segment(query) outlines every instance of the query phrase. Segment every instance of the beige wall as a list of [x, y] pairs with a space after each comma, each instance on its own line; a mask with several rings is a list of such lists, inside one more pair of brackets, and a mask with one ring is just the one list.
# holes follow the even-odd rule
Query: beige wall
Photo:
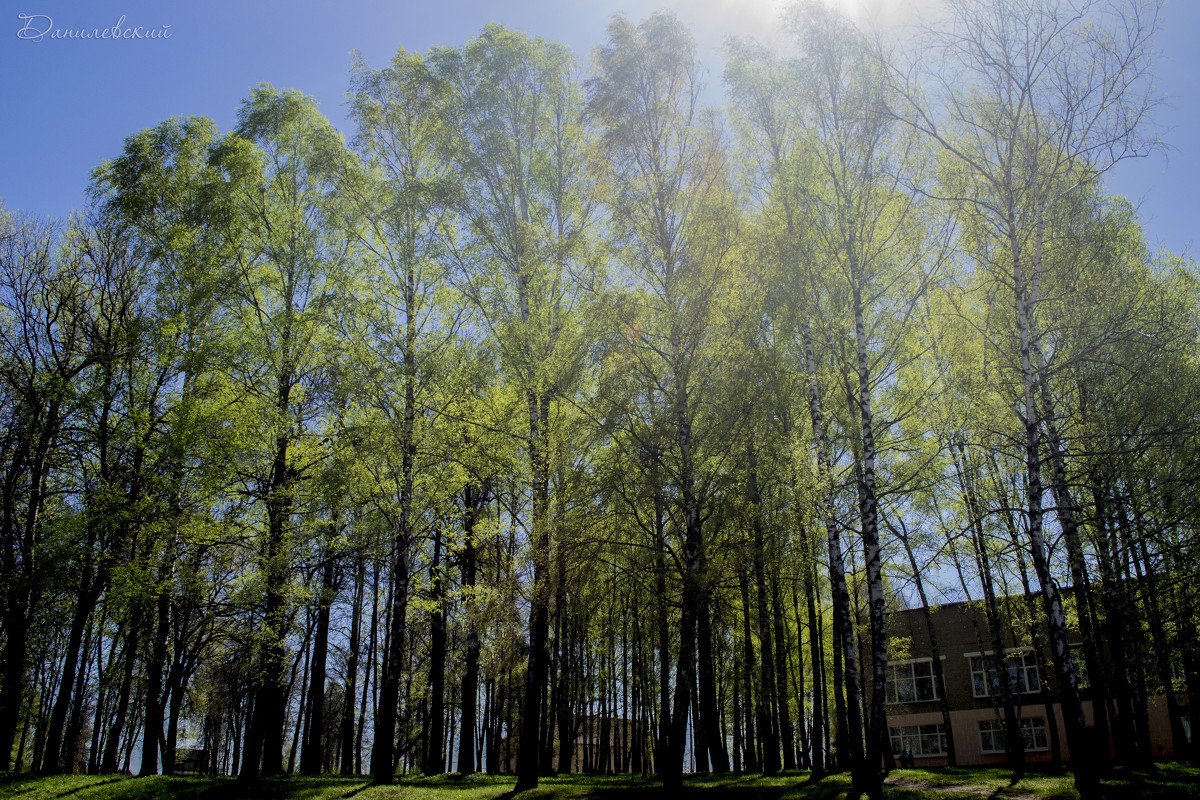
[[[1004, 765], [1004, 754], [983, 754], [981, 749], [978, 725], [979, 720], [995, 719], [995, 713], [990, 707], [951, 711], [950, 715], [958, 764], [962, 766], [991, 765]], [[1169, 759], [1175, 756], [1164, 697], [1152, 697], [1149, 703], [1149, 726], [1155, 757]], [[888, 707], [888, 726], [895, 727], [943, 723], [941, 712], [902, 713], [899, 703]], [[1067, 742], [1060, 703], [1054, 703], [1053, 708], [1058, 730], [1063, 760], [1073, 760]], [[1021, 711], [1022, 717], [1046, 717], [1045, 705], [1039, 704], [1026, 704]], [[944, 766], [947, 760], [943, 755], [916, 758], [917, 767]], [[1026, 758], [1031, 763], [1052, 761], [1052, 754], [1049, 749], [1045, 751], [1028, 752]], [[1085, 719], [1089, 727], [1094, 724], [1091, 701], [1083, 701]], [[1113, 746], [1110, 739], [1110, 754]], [[908, 704], [925, 706], [929, 704]]]

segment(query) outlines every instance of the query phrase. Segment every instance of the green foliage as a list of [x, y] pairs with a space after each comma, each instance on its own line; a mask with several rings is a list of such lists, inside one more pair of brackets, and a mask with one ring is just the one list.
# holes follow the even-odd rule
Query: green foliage
[[[847, 749], [845, 685], [834, 686], [834, 650], [865, 638], [865, 602], [886, 611], [916, 603], [918, 579], [930, 603], [977, 595], [985, 579], [1012, 596], [1075, 580], [1082, 562], [1108, 656], [1151, 691], [1200, 686], [1200, 626], [1188, 590], [1197, 577], [1198, 287], [1194, 263], [1147, 249], [1133, 209], [1102, 184], [1113, 158], [1143, 149], [1146, 24], [1130, 16], [1124, 67], [1116, 58], [1115, 17], [1053, 20], [1055, 4], [963, 1], [934, 38], [968, 83], [902, 70], [899, 58], [819, 2], [798, 3], [784, 15], [791, 51], [731, 41], [725, 74], [728, 111], [708, 107], [696, 42], [675, 16], [614, 17], [586, 70], [565, 46], [491, 24], [464, 46], [397, 52], [381, 69], [353, 62], [346, 139], [302, 92], [256, 86], [226, 133], [208, 118], [177, 117], [135, 134], [90, 176], [91, 212], [58, 226], [0, 213], [0, 742], [28, 768], [58, 709], [76, 731], [64, 754], [102, 748], [116, 770], [129, 742], [212, 743], [226, 765], [270, 705], [268, 759], [320, 742], [325, 767], [359, 768], [357, 739], [377, 729], [382, 685], [394, 690], [399, 765], [426, 765], [435, 716], [455, 726], [471, 692], [493, 770], [536, 736], [587, 736], [590, 768], [602, 758], [593, 724], [640, 730], [640, 768], [664, 770], [665, 715], [678, 726], [712, 723], [717, 751], [773, 725], [804, 738], [818, 707], [835, 751]], [[1074, 796], [1062, 774], [900, 770], [884, 790], [889, 797]], [[361, 778], [259, 782], [248, 796], [502, 796], [508, 778], [408, 778], [398, 787], [366, 787]], [[218, 779], [8, 779], [0, 797], [214, 795], [241, 791]], [[837, 798], [846, 779], [692, 778], [685, 794]], [[662, 793], [649, 780], [560, 776], [529, 796], [572, 797]], [[1192, 772], [1177, 766], [1119, 774], [1106, 795], [1181, 791]], [[1015, 644], [1042, 634], [1046, 609], [1014, 599], [1000, 604]], [[323, 730], [311, 738], [307, 671], [327, 662]], [[995, 65], [1047, 59], [1031, 85]], [[546, 701], [543, 731], [520, 728], [520, 715]], [[894, 636], [875, 656], [909, 656], [914, 644]], [[1072, 630], [1089, 619], [1071, 597], [1061, 619]], [[1022, 51], [1015, 25], [1055, 46]], [[1114, 707], [1135, 708], [1133, 688], [1116, 680]], [[330, 609], [330, 636], [319, 654], [316, 618]], [[70, 659], [83, 663], [76, 682], [59, 680]], [[765, 687], [777, 666], [778, 705]], [[834, 634], [831, 609], [851, 626]], [[401, 660], [382, 670], [393, 641]]]

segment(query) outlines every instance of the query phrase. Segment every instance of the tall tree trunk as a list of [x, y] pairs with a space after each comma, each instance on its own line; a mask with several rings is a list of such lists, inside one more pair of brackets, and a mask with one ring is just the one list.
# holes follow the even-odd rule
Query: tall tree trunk
[[531, 531], [533, 570], [533, 582], [530, 599], [529, 645], [515, 792], [536, 788], [540, 772], [542, 701], [547, 681], [548, 665], [547, 643], [549, 620], [549, 562], [551, 543], [549, 527], [549, 394], [530, 388], [528, 392], [529, 422], [529, 455], [533, 473], [533, 494]]
[[991, 562], [983, 525], [984, 512], [976, 489], [975, 472], [968, 458], [964, 443], [960, 439], [951, 444], [952, 457], [961, 491], [968, 510], [971, 539], [979, 569], [980, 580], [984, 597], [984, 604], [992, 648], [991, 665], [991, 695], [999, 700], [1003, 713], [1005, 750], [1008, 766], [1019, 775], [1023, 774], [1025, 766], [1025, 747], [1020, 731], [1020, 719], [1014, 700], [1014, 687], [1009, 679], [1002, 614], [995, 590]]
[[343, 712], [341, 724], [341, 733], [340, 772], [344, 775], [352, 775], [358, 772], [355, 754], [355, 705], [360, 652], [361, 626], [365, 588], [365, 558], [359, 553], [354, 556], [356, 565], [351, 613], [351, 627], [349, 637]]
[[558, 698], [556, 705], [556, 723], [558, 734], [558, 753], [557, 770], [561, 775], [572, 772], [575, 744], [570, 678], [573, 665], [572, 653], [574, 644], [572, 633], [573, 624], [568, 611], [565, 574], [566, 568], [564, 545], [560, 543], [556, 553], [558, 575], [556, 585], [557, 633], [559, 660], [556, 691]]
[[762, 768], [764, 776], [776, 776], [780, 768], [779, 745], [776, 728], [772, 722], [772, 711], [776, 703], [776, 688], [774, 668], [774, 646], [772, 637], [764, 561], [765, 540], [761, 515], [761, 495], [758, 487], [756, 456], [752, 434], [747, 437], [747, 473], [749, 500], [751, 507], [751, 527], [753, 534], [753, 570], [756, 592], [758, 629], [760, 648], [759, 668], [760, 682], [756, 716], [758, 725], [758, 737], [763, 755]]
[[464, 509], [463, 516], [464, 544], [461, 560], [462, 585], [465, 591], [464, 610], [467, 628], [465, 660], [461, 694], [462, 701], [460, 745], [458, 759], [458, 769], [461, 774], [468, 775], [476, 772], [476, 737], [479, 660], [481, 647], [476, 620], [476, 605], [473, 593], [477, 580], [476, 518], [489, 498], [486, 486], [477, 488], [470, 485], [464, 490]]
[[645, 647], [642, 637], [639, 613], [634, 608], [635, 597], [631, 588], [627, 612], [631, 618], [633, 645], [633, 667], [634, 679], [632, 683], [632, 712], [629, 723], [633, 725], [632, 740], [633, 744], [630, 761], [630, 773], [645, 775], [647, 770], [646, 735], [648, 728], [647, 705], [644, 700], [648, 695], [648, 678], [644, 659]]
[[118, 768], [117, 760], [131, 697], [135, 665], [137, 658], [138, 636], [144, 612], [144, 602], [138, 601], [134, 605], [126, 631], [121, 683], [113, 721], [106, 738], [103, 757], [100, 766], [100, 772], [104, 774], [116, 773]]
[[817, 615], [816, 604], [818, 589], [816, 571], [817, 558], [808, 532], [804, 531], [809, 557], [805, 571], [804, 586], [809, 632], [810, 659], [813, 666], [813, 700], [810, 768], [815, 776], [820, 777], [825, 773], [828, 751], [826, 745], [828, 738], [824, 734], [828, 727], [828, 718], [825, 714], [826, 702], [825, 668], [823, 642], [823, 620]]
[[[283, 752], [287, 705], [285, 678], [287, 673], [286, 634], [290, 564], [286, 536], [293, 505], [291, 494], [295, 478], [289, 464], [290, 432], [277, 436], [269, 482], [266, 489], [267, 543], [264, 561], [265, 587], [264, 640], [260, 647], [254, 718], [246, 744], [240, 779], [253, 781], [260, 775], [275, 776], [284, 773]], [[286, 420], [291, 413], [290, 400], [291, 377], [286, 372], [280, 376], [277, 409], [281, 418]]]
[[[821, 515], [826, 528], [829, 556], [829, 571], [834, 621], [834, 637], [838, 653], [835, 659], [835, 700], [838, 706], [839, 733], [838, 738], [840, 768], [848, 766], [856, 773], [861, 773], [863, 760], [861, 707], [858, 672], [849, 595], [845, 574], [844, 555], [834, 508], [832, 484], [832, 468], [821, 405], [817, 370], [810, 329], [806, 324], [803, 333], [809, 392], [809, 407], [818, 467], [818, 479], [821, 485]], [[846, 693], [843, 701], [842, 686]]]
[[[167, 673], [166, 685], [164, 691], [164, 703], [166, 710], [166, 730], [162, 745], [162, 762], [165, 775], [173, 773], [176, 762], [176, 752], [181, 712], [186, 693], [187, 682], [190, 678], [192, 669], [185, 661], [181, 652], [176, 651], [170, 668]], [[178, 616], [178, 610], [174, 613]]]
[[[1041, 683], [1041, 696], [1046, 716], [1052, 762], [1058, 764], [1062, 762], [1061, 745], [1053, 694], [1046, 679], [1052, 669], [1047, 665], [1044, 653], [1044, 644], [1037, 609], [1037, 597], [1032, 590], [1018, 530], [1011, 514], [1003, 514], [1002, 518], [1016, 557], [1026, 607], [1030, 622], [1029, 627], [1030, 640], [1035, 654]], [[1017, 501], [1009, 498], [1008, 493], [1000, 484], [1000, 470], [994, 451], [988, 450], [987, 457], [991, 472], [994, 495], [1002, 504], [1015, 506]]]
[[405, 268], [404, 305], [406, 327], [403, 349], [404, 401], [403, 420], [399, 444], [401, 457], [400, 515], [394, 526], [392, 546], [391, 603], [387, 635], [384, 676], [379, 685], [379, 700], [375, 721], [370, 768], [375, 784], [391, 783], [395, 767], [395, 736], [409, 585], [409, 552], [413, 535], [412, 506], [415, 489], [416, 423], [417, 343], [417, 298], [416, 265], [410, 261]]
[[[61, 767], [64, 772], [71, 773], [78, 771], [81, 763], [77, 758], [81, 744], [84, 706], [86, 702], [85, 696], [91, 664], [91, 655], [94, 632], [97, 626], [103, 628], [105, 621], [105, 614], [101, 611], [98, 622], [95, 613], [89, 616], [81, 650], [81, 656], [78, 671], [75, 679], [74, 698], [65, 729], [61, 759]], [[95, 608], [95, 599], [91, 603]]]
[[743, 746], [742, 737], [741, 698], [740, 680], [742, 668], [735, 657], [732, 667], [733, 677], [733, 683], [732, 687], [733, 695], [733, 769], [736, 774], [741, 774], [743, 770], [742, 766], [742, 750]]
[[441, 566], [441, 527], [437, 526], [434, 533], [432, 560], [430, 566], [430, 598], [433, 608], [430, 618], [429, 722], [429, 732], [422, 772], [428, 775], [441, 774], [445, 769], [444, 738], [446, 636], [443, 585]]
[[[792, 579], [791, 595], [793, 612], [796, 623], [796, 635], [794, 648], [790, 640], [788, 644], [789, 662], [792, 651], [796, 656], [796, 665], [791, 671], [792, 688], [797, 701], [797, 732], [799, 739], [796, 755], [796, 766], [803, 770], [816, 771], [813, 757], [818, 750], [815, 732], [810, 742], [808, 730], [808, 717], [805, 705], [806, 667], [805, 669], [803, 642], [803, 626], [799, 600], [798, 580]], [[813, 668], [814, 691], [810, 695], [813, 699], [814, 711], [817, 704], [817, 678], [815, 658]], [[809, 567], [802, 557], [802, 567], [807, 574]]]
[[[1153, 747], [1150, 735], [1148, 697], [1146, 682], [1147, 671], [1143, 646], [1144, 642], [1140, 621], [1136, 619], [1135, 594], [1145, 582], [1139, 563], [1131, 524], [1124, 503], [1117, 500], [1115, 504], [1115, 528], [1118, 547], [1123, 547], [1125, 555], [1117, 578], [1120, 594], [1119, 618], [1120, 622], [1117, 632], [1129, 645], [1127, 671], [1132, 677], [1132, 686], [1138, 763], [1144, 766], [1149, 765], [1154, 757]], [[1171, 694], [1168, 685], [1164, 685], [1164, 694]], [[1173, 698], [1167, 699], [1169, 715]], [[1129, 574], [1131, 565], [1135, 574]]]
[[[14, 546], [0, 548], [0, 563], [3, 567], [8, 601], [5, 605], [3, 666], [0, 670], [0, 770], [8, 768], [23, 705], [28, 657], [30, 616], [39, 596], [41, 561], [39, 545], [40, 517], [47, 491], [48, 457], [61, 423], [61, 400], [56, 397], [45, 399], [39, 397], [37, 406], [46, 410], [29, 422], [29, 429], [37, 433], [32, 443], [22, 443], [6, 473], [3, 488], [4, 541]], [[15, 511], [19, 503], [22, 507], [23, 519]], [[27, 491], [21, 483], [28, 474]]]
[[1135, 566], [1138, 570], [1141, 601], [1149, 626], [1156, 659], [1157, 677], [1165, 695], [1173, 748], [1176, 759], [1182, 760], [1189, 751], [1186, 733], [1183, 728], [1179, 705], [1174, 686], [1170, 661], [1172, 650], [1166, 633], [1162, 612], [1160, 588], [1157, 572], [1150, 557], [1140, 519], [1135, 505], [1134, 521], [1138, 534], [1134, 539], [1138, 549], [1132, 552]]
[[1120, 546], [1118, 542], [1115, 520], [1109, 519], [1111, 512], [1104, 488], [1093, 486], [1094, 519], [1096, 553], [1102, 590], [1097, 600], [1104, 613], [1104, 626], [1099, 629], [1107, 635], [1108, 656], [1116, 667], [1107, 682], [1116, 711], [1110, 726], [1116, 763], [1132, 764], [1149, 754], [1140, 752], [1135, 720], [1135, 688], [1141, 672], [1140, 663], [1134, 664], [1135, 650], [1140, 649], [1140, 630], [1135, 633], [1129, 625], [1128, 576], [1119, 574], [1123, 571], [1118, 565]]
[[[1034, 332], [1031, 316], [1036, 300], [1022, 261], [1020, 239], [1016, 222], [1010, 218], [1008, 226], [1013, 268], [1014, 289], [1023, 393], [1021, 415], [1025, 430], [1024, 445], [1026, 466], [1027, 508], [1027, 525], [1031, 556], [1042, 594], [1050, 638], [1052, 657], [1057, 677], [1069, 748], [1073, 759], [1091, 750], [1071, 656], [1067, 623], [1057, 585], [1051, 576], [1046, 545], [1043, 534], [1043, 520], [1040, 439], [1040, 423], [1035, 394], [1037, 379], [1033, 365]], [[1073, 770], [1076, 788], [1085, 800], [1099, 796], [1098, 772], [1080, 766], [1082, 762], [1077, 759]], [[1039, 235], [1034, 239], [1040, 247], [1044, 222], [1038, 218]], [[1034, 265], [1033, 273], [1037, 274], [1039, 265]]]
[[328, 528], [325, 550], [325, 562], [322, 569], [322, 580], [318, 600], [318, 607], [307, 698], [308, 707], [306, 727], [307, 733], [300, 756], [300, 773], [310, 775], [320, 774], [324, 760], [323, 737], [325, 730], [325, 689], [329, 631], [331, 608], [336, 594], [334, 554], [331, 549], [337, 529], [337, 516], [335, 512]]
[[692, 772], [704, 774], [709, 773], [708, 760], [708, 752], [705, 744], [706, 734], [700, 727], [699, 721], [702, 717], [699, 707], [699, 679], [697, 674], [696, 681], [691, 688], [690, 696], [691, 702], [691, 734], [690, 738], [692, 745]]
[[376, 784], [390, 783], [394, 772], [395, 741], [401, 677], [403, 670], [403, 650], [410, 577], [408, 561], [410, 541], [407, 535], [407, 518], [403, 511], [400, 529], [406, 529], [403, 534], [398, 531], [394, 543], [394, 559], [392, 567], [393, 583], [390, 593], [390, 605], [385, 633], [383, 677], [379, 690], [378, 703], [375, 716], [375, 728], [370, 760], [370, 771]]
[[85, 562], [68, 637], [59, 684], [59, 691], [51, 712], [42, 764], [42, 773], [73, 772], [70, 766], [71, 754], [64, 752], [64, 736], [68, 713], [72, 704], [81, 648], [88, 620], [94, 608], [97, 594], [92, 586], [93, 574], [90, 551], [95, 542], [88, 540]]
[[751, 632], [751, 606], [748, 579], [744, 570], [739, 572], [739, 585], [741, 593], [743, 615], [743, 650], [744, 688], [742, 708], [744, 719], [744, 735], [745, 767], [747, 772], [758, 772], [760, 762], [757, 755], [756, 738], [754, 734], [755, 726], [753, 680], [753, 667], [755, 663], [754, 647]]
[[303, 742], [307, 740], [308, 700], [309, 677], [313, 654], [310, 648], [316, 623], [316, 615], [310, 605], [306, 610], [305, 632], [300, 648], [293, 662], [285, 693], [289, 698], [294, 687], [301, 660], [304, 668], [300, 672], [300, 683], [301, 689], [296, 722], [293, 728], [292, 741], [288, 758], [287, 771], [289, 775], [295, 773], [297, 755], [302, 743], [301, 733], [305, 733]]
[[356, 772], [361, 772], [363, 761], [363, 738], [366, 725], [367, 712], [369, 706], [373, 717], [377, 714], [378, 686], [379, 682], [378, 671], [377, 640], [379, 617], [379, 568], [377, 564], [372, 571], [372, 607], [368, 638], [368, 648], [365, 663], [364, 681], [355, 736], [355, 758]]
[[[670, 628], [666, 576], [665, 504], [661, 491], [656, 488], [654, 492], [655, 516], [655, 591], [658, 631], [658, 669], [659, 709], [658, 740], [656, 744], [655, 761], [656, 772], [660, 774], [666, 769], [670, 756], [668, 745], [670, 737], [671, 722], [670, 689]], [[655, 487], [662, 485], [656, 482]]]
[[[0, 769], [7, 770], [11, 761], [12, 746], [16, 738], [16, 730], [20, 724], [22, 706], [24, 702], [28, 654], [29, 619], [23, 595], [28, 596], [27, 592], [17, 590], [18, 599], [9, 601], [4, 628], [5, 638], [0, 679], [0, 755]], [[18, 761], [16, 768], [21, 767]]]
[[[774, 624], [775, 664], [777, 711], [780, 744], [783, 751], [783, 769], [788, 770], [795, 770], [797, 766], [795, 747], [792, 733], [787, 686], [788, 644], [785, 627], [786, 611], [781, 600], [778, 571], [771, 575], [771, 589]], [[798, 698], [802, 708], [802, 699]]]
[[858, 404], [862, 450], [860, 514], [869, 606], [872, 659], [872, 686], [866, 751], [860, 786], [873, 798], [882, 798], [882, 777], [878, 767], [881, 756], [890, 753], [886, 720], [887, 632], [886, 610], [881, 565], [881, 547], [879, 541], [875, 460], [874, 423], [871, 402], [871, 383], [859, 272], [854, 243], [851, 237], [849, 249], [851, 261], [855, 323], [858, 387]]
[[703, 720], [701, 739], [707, 751], [713, 772], [729, 773], [729, 758], [719, 727], [715, 671], [713, 661], [712, 607], [709, 588], [705, 588], [701, 595], [701, 606], [698, 610], [697, 620], [699, 660], [698, 683], [700, 719]]
[[930, 641], [933, 674], [946, 737], [947, 751], [947, 765], [951, 767], [957, 766], [955, 737], [951, 720], [949, 699], [947, 693], [941, 652], [931, 610], [925, 588], [921, 570], [916, 560], [908, 534], [907, 527], [902, 517], [897, 516], [898, 531], [894, 530], [904, 549], [911, 567], [914, 584], [921, 602], [921, 612]]
[[[1042, 374], [1035, 376], [1044, 406], [1041, 420], [1045, 429], [1052, 469], [1052, 495], [1055, 500], [1055, 511], [1062, 530], [1072, 580], [1084, 660], [1087, 667], [1091, 688], [1094, 723], [1094, 741], [1104, 744], [1096, 746], [1100, 774], [1108, 771], [1111, 764], [1111, 752], [1108, 747], [1110, 732], [1107, 704], [1111, 693], [1105, 661], [1095, 632], [1097, 617], [1094, 607], [1093, 594], [1076, 520], [1076, 505], [1067, 485], [1066, 472], [1066, 450], [1055, 425], [1055, 416], [1046, 376]], [[1032, 348], [1039, 364], [1042, 358], [1035, 343]]]
[[[76, 600], [59, 682], [59, 691], [51, 713], [42, 761], [42, 771], [46, 773], [61, 772], [73, 772], [73, 754], [63, 751], [74, 746], [69, 736], [63, 741], [73, 697], [78, 700], [75, 683], [86, 629], [105, 581], [104, 569], [96, 570], [95, 551], [102, 539], [99, 528], [109, 521], [101, 518], [101, 507], [93, 508], [95, 489], [86, 489], [84, 502], [87, 506], [86, 535], [82, 548], [82, 564], [76, 594]], [[112, 404], [111, 394], [106, 394], [97, 426], [99, 470], [96, 479], [102, 486], [106, 485], [109, 472], [108, 450], [109, 420]], [[104, 369], [104, 376], [111, 381], [111, 370]]]
[[[173, 565], [173, 553], [169, 552], [166, 561], [160, 568], [155, 635], [152, 644], [150, 661], [147, 667], [147, 687], [144, 705], [144, 731], [142, 747], [142, 761], [138, 776], [143, 777], [158, 774], [159, 745], [164, 717], [162, 703], [162, 684], [166, 667], [168, 638], [170, 630], [171, 592], [170, 576]], [[253, 757], [256, 771], [259, 751], [255, 751]], [[251, 757], [243, 755], [243, 769]]]

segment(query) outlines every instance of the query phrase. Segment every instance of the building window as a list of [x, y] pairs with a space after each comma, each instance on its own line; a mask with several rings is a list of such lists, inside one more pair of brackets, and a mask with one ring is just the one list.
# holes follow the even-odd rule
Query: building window
[[887, 703], [906, 703], [938, 700], [931, 659], [925, 659], [888, 665], [887, 682]]
[[[1048, 734], [1044, 717], [1030, 717], [1019, 720], [1020, 730], [1026, 752], [1043, 751], [1048, 750]], [[1004, 725], [1002, 721], [993, 719], [978, 721], [981, 750], [984, 754], [1004, 753]]]
[[944, 724], [928, 724], [916, 726], [890, 727], [889, 732], [893, 751], [897, 756], [909, 749], [915, 757], [946, 755], [946, 736]]
[[[1013, 693], [1035, 693], [1041, 690], [1037, 667], [1037, 660], [1033, 650], [1021, 652], [1008, 654], [1005, 659], [1011, 689]], [[970, 664], [974, 696], [978, 698], [991, 696], [992, 678], [992, 658], [987, 655], [970, 656]]]

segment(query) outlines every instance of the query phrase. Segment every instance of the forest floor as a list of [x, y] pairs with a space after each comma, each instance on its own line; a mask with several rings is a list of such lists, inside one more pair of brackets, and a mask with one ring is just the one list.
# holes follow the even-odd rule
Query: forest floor
[[[406, 777], [387, 787], [374, 786], [364, 777], [297, 777], [265, 779], [249, 786], [231, 778], [162, 776], [145, 778], [82, 775], [42, 777], [0, 774], [0, 800], [228, 800], [526, 800], [572, 800], [595, 797], [604, 800], [659, 800], [665, 796], [660, 783], [638, 777], [575, 775], [543, 778], [538, 789], [514, 796], [512, 776], [470, 776]], [[885, 797], [891, 800], [1067, 800], [1078, 798], [1067, 770], [1031, 770], [1018, 781], [1002, 769], [894, 769], [885, 780]], [[831, 775], [814, 782], [805, 772], [770, 778], [754, 775], [693, 776], [686, 779], [683, 791], [670, 795], [698, 800], [843, 800], [850, 789], [849, 775]], [[1103, 800], [1126, 800], [1132, 798], [1175, 798], [1200, 800], [1200, 768], [1163, 762], [1148, 770], [1118, 770], [1103, 782]]]

